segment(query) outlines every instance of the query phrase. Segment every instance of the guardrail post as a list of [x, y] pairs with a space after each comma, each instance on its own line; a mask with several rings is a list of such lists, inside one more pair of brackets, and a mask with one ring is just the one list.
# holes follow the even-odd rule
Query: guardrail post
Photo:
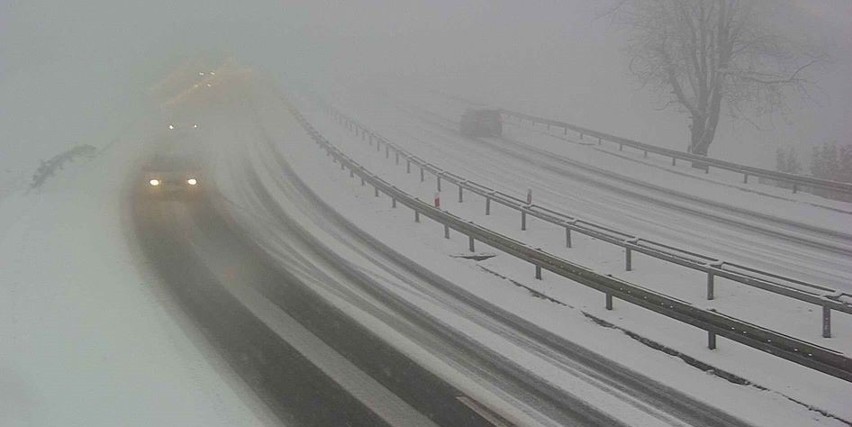
[[410, 160], [407, 160], [406, 167], [406, 173], [409, 174], [411, 173], [411, 164]]
[[475, 245], [473, 236], [469, 236], [469, 251], [471, 252], [475, 252]]
[[397, 151], [395, 151], [395, 164], [398, 165], [399, 163], [399, 157], [400, 159], [399, 152]]
[[831, 338], [831, 309], [827, 306], [822, 306], [822, 336], [825, 338]]
[[396, 208], [397, 207], [397, 203], [396, 198], [392, 198], [392, 208]]
[[372, 146], [373, 144], [373, 135], [371, 134], [369, 134], [369, 139], [368, 137], [369, 145]]
[[491, 202], [491, 198], [487, 196], [486, 195], [485, 216], [490, 215]]
[[459, 203], [463, 203], [463, 188], [460, 183], [458, 189], [458, 201]]
[[624, 248], [626, 249], [625, 258], [625, 265], [626, 271], [632, 271], [632, 252], [630, 248]]
[[613, 297], [611, 293], [609, 292], [605, 292], [605, 304], [606, 310], [613, 310]]
[[353, 178], [354, 176], [354, 170], [350, 168], [350, 178]]
[[421, 164], [420, 171], [420, 181], [423, 182], [424, 182], [425, 178], [424, 173], [424, 169], [422, 165]]
[[712, 271], [708, 271], [707, 282], [707, 300], [714, 300], [714, 275]]
[[746, 184], [748, 183], [748, 174], [744, 174], [743, 177], [743, 183]]
[[437, 191], [440, 192], [441, 190], [441, 176], [439, 175], [437, 175]]
[[798, 189], [798, 185], [797, 183], [793, 183], [792, 191], [794, 194], [797, 193]]
[[525, 211], [521, 211], [521, 230], [524, 231], [526, 230], [526, 213]]
[[419, 211], [415, 210], [414, 212], [415, 216], [415, 222], [418, 223], [420, 222], [420, 215]]
[[445, 224], [444, 227], [444, 235], [445, 239], [449, 239], [450, 237], [450, 235], [449, 226]]
[[381, 141], [377, 139], [376, 142], [376, 151], [379, 152], [380, 150]]
[[542, 280], [542, 271], [541, 266], [537, 265], [535, 267], [535, 278], [538, 280]]
[[571, 233], [571, 229], [567, 227], [565, 228], [566, 234], [565, 232], [566, 240], [566, 247], [568, 248], [572, 248], [572, 242]]
[[385, 146], [385, 150], [386, 158], [389, 158], [389, 154], [390, 148], [389, 144], [386, 144]]
[[375, 197], [379, 197], [379, 190], [377, 186], [374, 186], [374, 195]]
[[716, 348], [716, 335], [714, 332], [708, 331], [708, 349], [715, 350]]
[[676, 166], [676, 158], [674, 157], [672, 157], [672, 166]]
[[648, 157], [648, 151], [646, 150], [645, 149], [643, 157], [646, 158]]
[[362, 176], [361, 179], [361, 186], [365, 186], [365, 180]]

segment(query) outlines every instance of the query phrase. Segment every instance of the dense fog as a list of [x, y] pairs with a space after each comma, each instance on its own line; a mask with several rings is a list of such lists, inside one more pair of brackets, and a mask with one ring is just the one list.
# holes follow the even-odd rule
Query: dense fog
[[[258, 0], [253, 2], [152, 0], [143, 2], [104, 0], [73, 2], [53, 0], [4, 1], [0, 7], [0, 133], [2, 182], [26, 179], [41, 159], [80, 142], [103, 147], [137, 117], [143, 108], [144, 89], [189, 56], [232, 57], [285, 81], [308, 81], [314, 85], [385, 86], [406, 85], [455, 93], [504, 107], [534, 113], [673, 148], [684, 149], [687, 135], [683, 113], [659, 111], [660, 101], [630, 78], [622, 50], [626, 33], [605, 16], [606, 2], [572, 1], [399, 1], [313, 2]], [[848, 119], [852, 114], [852, 5], [844, 0], [790, 0], [791, 7], [775, 18], [795, 34], [820, 42], [833, 59], [811, 74], [819, 85], [806, 102], [793, 101], [784, 115], [758, 120], [759, 131], [751, 124], [724, 119], [711, 155], [773, 167], [775, 146], [799, 144], [806, 155], [809, 145], [835, 141], [845, 144], [852, 133]]]
[[[82, 426], [383, 425], [677, 425], [852, 426], [852, 165], [852, 0], [0, 0], [0, 425]], [[732, 118], [736, 104], [754, 101], [767, 112]], [[819, 179], [755, 170], [738, 164], [809, 175]], [[665, 152], [620, 137], [693, 154]]]

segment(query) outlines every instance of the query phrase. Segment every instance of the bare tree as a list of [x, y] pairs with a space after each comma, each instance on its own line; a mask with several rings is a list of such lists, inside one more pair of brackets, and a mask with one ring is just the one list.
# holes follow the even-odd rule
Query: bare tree
[[756, 0], [620, 0], [611, 12], [616, 22], [629, 28], [631, 36], [625, 51], [630, 55], [630, 70], [644, 86], [648, 86], [664, 96], [665, 107], [676, 106], [689, 115], [691, 136], [687, 151], [705, 156], [715, 137], [723, 105], [727, 105], [732, 115], [746, 119], [783, 108], [785, 97], [793, 93], [806, 94], [806, 70], [823, 60], [823, 56], [785, 37], [768, 18], [781, 3]]

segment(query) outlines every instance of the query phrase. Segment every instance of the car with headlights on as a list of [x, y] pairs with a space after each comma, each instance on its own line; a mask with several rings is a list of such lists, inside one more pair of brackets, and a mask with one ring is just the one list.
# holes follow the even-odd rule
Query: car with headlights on
[[201, 168], [196, 156], [191, 153], [172, 153], [167, 152], [154, 155], [143, 168], [143, 185], [146, 193], [154, 197], [177, 198], [183, 198], [197, 196], [201, 191], [203, 184], [201, 174]]

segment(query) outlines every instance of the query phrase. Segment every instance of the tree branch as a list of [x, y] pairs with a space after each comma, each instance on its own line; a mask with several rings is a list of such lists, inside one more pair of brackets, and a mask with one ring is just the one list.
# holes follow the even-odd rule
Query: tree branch
[[801, 66], [797, 69], [787, 78], [767, 79], [763, 79], [757, 76], [763, 75], [764, 76], [769, 76], [772, 74], [744, 71], [740, 73], [724, 70], [720, 70], [723, 74], [735, 76], [742, 79], [758, 83], [770, 85], [781, 84], [786, 84], [805, 81], [804, 79], [798, 79], [797, 75], [808, 67], [809, 67], [821, 61], [818, 59], [812, 59], [811, 61]]

